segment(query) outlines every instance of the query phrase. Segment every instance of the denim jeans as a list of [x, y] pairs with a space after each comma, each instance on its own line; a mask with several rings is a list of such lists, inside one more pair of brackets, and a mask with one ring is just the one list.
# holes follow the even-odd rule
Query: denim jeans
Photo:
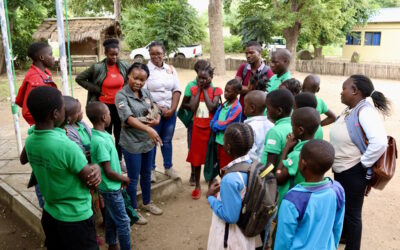
[[44, 199], [39, 189], [39, 187], [37, 183], [35, 186], [34, 185], [36, 195], [39, 203], [40, 208], [42, 208], [43, 210], [44, 206]]
[[192, 138], [193, 120], [188, 126], [187, 129], [187, 137], [188, 149], [190, 149]]
[[[161, 148], [161, 151], [163, 156], [164, 164], [164, 168], [169, 170], [172, 166], [172, 139], [174, 134], [176, 123], [177, 113], [176, 115], [176, 111], [171, 118], [166, 118], [162, 117], [159, 124], [153, 128], [157, 131], [162, 141], [163, 145]], [[155, 161], [157, 148], [155, 146], [154, 148], [152, 168], [154, 170], [156, 167]]]
[[119, 240], [120, 250], [127, 250], [131, 249], [130, 232], [130, 220], [126, 212], [124, 200], [120, 189], [116, 191], [105, 192], [100, 191], [105, 203], [105, 229], [106, 243], [109, 245], [117, 245], [117, 234]]
[[137, 190], [137, 186], [139, 179], [140, 174], [140, 182], [142, 194], [143, 204], [146, 205], [150, 203], [151, 179], [151, 169], [153, 158], [153, 150], [146, 153], [142, 153], [138, 154], [131, 153], [122, 148], [122, 153], [123, 153], [126, 164], [128, 175], [130, 179], [130, 183], [127, 188], [127, 192], [131, 199], [132, 207], [137, 209], [137, 202], [136, 198]]
[[362, 210], [364, 198], [364, 194], [367, 182], [365, 177], [367, 172], [359, 162], [358, 164], [351, 168], [347, 170], [340, 173], [334, 173], [334, 179], [339, 182], [342, 186], [345, 192], [346, 199], [345, 208], [345, 212], [342, 235], [346, 242], [345, 250], [360, 250], [362, 231]]

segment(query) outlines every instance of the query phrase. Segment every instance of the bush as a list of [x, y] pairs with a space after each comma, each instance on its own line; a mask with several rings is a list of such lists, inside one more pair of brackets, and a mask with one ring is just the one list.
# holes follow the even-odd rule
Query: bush
[[241, 38], [240, 36], [232, 35], [233, 36], [225, 37], [224, 36], [224, 41], [225, 53], [242, 53], [244, 50], [241, 42]]

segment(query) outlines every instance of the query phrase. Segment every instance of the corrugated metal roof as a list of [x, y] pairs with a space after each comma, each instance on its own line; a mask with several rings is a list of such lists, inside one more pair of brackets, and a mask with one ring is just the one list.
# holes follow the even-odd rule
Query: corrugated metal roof
[[400, 22], [400, 8], [383, 8], [379, 10], [378, 9], [377, 13], [368, 20], [368, 23], [385, 23]]

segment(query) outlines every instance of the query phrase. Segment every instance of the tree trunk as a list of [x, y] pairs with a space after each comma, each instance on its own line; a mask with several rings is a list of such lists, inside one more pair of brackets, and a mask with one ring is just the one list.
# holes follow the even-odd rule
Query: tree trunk
[[301, 23], [297, 20], [292, 27], [289, 27], [283, 30], [283, 35], [286, 40], [286, 48], [291, 52], [292, 56], [291, 55], [290, 69], [291, 71], [295, 71], [296, 66], [297, 50], [298, 39], [300, 34], [301, 27]]
[[114, 0], [114, 10], [115, 20], [119, 22], [121, 21], [121, 0]]
[[0, 32], [0, 75], [6, 72], [5, 53], [4, 48], [2, 40], [2, 35]]
[[314, 49], [314, 58], [319, 60], [323, 59], [322, 53], [323, 47], [321, 46], [319, 47], [315, 45], [313, 45]]
[[209, 25], [210, 49], [210, 61], [212, 66], [215, 67], [215, 75], [225, 75], [226, 70], [225, 65], [225, 57], [223, 37], [222, 14], [222, 0], [210, 0], [208, 5]]

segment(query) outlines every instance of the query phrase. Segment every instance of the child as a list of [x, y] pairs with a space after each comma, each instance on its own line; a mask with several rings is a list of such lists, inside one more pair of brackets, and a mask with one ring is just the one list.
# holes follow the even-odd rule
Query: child
[[[294, 109], [305, 107], [310, 107], [315, 109], [317, 106], [317, 100], [314, 94], [307, 92], [303, 92], [296, 96], [295, 97]], [[314, 137], [314, 139], [318, 139], [322, 140], [323, 138], [323, 131], [321, 125], [319, 125]]]
[[268, 86], [268, 82], [269, 82], [268, 78], [265, 77], [265, 75], [262, 75], [258, 73], [256, 74], [254, 74], [250, 79], [250, 83], [248, 86], [248, 90], [249, 92], [253, 90], [257, 90], [266, 91], [266, 90]]
[[[317, 106], [316, 110], [321, 114], [325, 114], [327, 117], [323, 120], [321, 122], [321, 126], [325, 126], [330, 124], [336, 121], [336, 116], [333, 111], [330, 110], [322, 99], [316, 97], [317, 102]], [[319, 92], [320, 88], [320, 79], [318, 76], [314, 75], [309, 75], [304, 79], [303, 84], [302, 91], [305, 92], [310, 92], [314, 94], [315, 95]]]
[[294, 78], [290, 78], [292, 79], [285, 80], [279, 87], [280, 88], [285, 88], [289, 90], [293, 95], [294, 96], [298, 95], [300, 92], [302, 87], [300, 81]]
[[276, 51], [272, 53], [271, 60], [271, 68], [275, 75], [270, 78], [269, 83], [269, 87], [267, 88], [267, 92], [271, 92], [278, 89], [282, 82], [284, 82], [284, 81], [292, 78], [290, 73], [289, 68], [291, 57], [291, 56], [290, 52], [286, 49], [277, 49]]
[[192, 140], [189, 152], [186, 161], [189, 162], [194, 169], [195, 175], [195, 188], [192, 193], [192, 199], [199, 199], [201, 196], [200, 178], [201, 170], [201, 165], [205, 163], [206, 154], [208, 141], [211, 133], [210, 123], [217, 108], [220, 97], [223, 94], [221, 89], [210, 86], [213, 76], [214, 69], [209, 65], [203, 69], [199, 70], [197, 77], [197, 85], [191, 88], [190, 108], [195, 114], [193, 120]]
[[76, 99], [70, 96], [64, 96], [65, 111], [66, 123], [65, 128], [67, 131], [67, 136], [79, 146], [82, 150], [90, 162], [90, 154], [91, 134], [91, 130], [83, 120], [82, 122], [83, 114], [81, 110], [81, 105], [78, 99]]
[[[245, 194], [248, 177], [247, 173], [233, 172], [223, 176], [221, 183], [215, 182], [211, 184], [207, 193], [207, 198], [213, 213], [209, 234], [208, 243], [208, 249], [227, 249], [254, 250], [256, 247], [256, 240], [260, 238], [258, 236], [249, 238], [244, 235], [237, 224], [242, 207], [242, 200]], [[236, 164], [244, 162], [250, 163], [252, 162], [248, 154], [254, 143], [253, 136], [253, 131], [249, 125], [241, 123], [229, 124], [225, 132], [224, 141], [224, 149], [233, 160], [225, 167], [228, 169]], [[224, 235], [227, 224], [229, 227], [229, 232], [227, 242], [227, 248], [224, 248]]]
[[[189, 82], [186, 87], [184, 92], [184, 96], [180, 108], [185, 109], [191, 112], [190, 108], [191, 88], [197, 85], [197, 76], [193, 81]], [[206, 60], [199, 59], [196, 63], [195, 62], [194, 69], [197, 75], [200, 69], [201, 70], [202, 70], [210, 65], [210, 63]], [[193, 120], [187, 127], [187, 139], [188, 149], [190, 150], [192, 136]], [[191, 173], [189, 181], [190, 186], [195, 186], [195, 171], [193, 167], [191, 167]], [[210, 85], [212, 86], [212, 82]]]
[[48, 44], [40, 42], [36, 42], [29, 45], [27, 53], [32, 60], [32, 64], [25, 77], [18, 91], [15, 102], [18, 106], [22, 107], [22, 115], [28, 124], [31, 126], [34, 124], [34, 120], [27, 106], [27, 99], [30, 92], [35, 88], [41, 86], [49, 86], [57, 88], [56, 84], [52, 81], [52, 75], [48, 68], [53, 68], [55, 60], [52, 53], [52, 48]]
[[26, 140], [25, 147], [26, 154], [45, 200], [43, 212], [41, 221], [46, 238], [45, 242], [48, 249], [98, 249], [96, 238], [95, 224], [93, 218], [89, 188], [95, 188], [101, 183], [101, 172], [97, 165], [89, 165], [80, 148], [66, 136], [65, 130], [58, 127], [64, 123], [65, 115], [64, 103], [61, 93], [53, 87], [41, 86], [32, 90], [27, 99], [26, 103], [35, 123], [35, 127]]
[[111, 135], [105, 130], [109, 125], [111, 121], [110, 111], [104, 103], [95, 101], [89, 103], [86, 108], [86, 113], [93, 125], [93, 134], [90, 146], [90, 153], [92, 162], [100, 165], [101, 169], [102, 181], [99, 186], [100, 192], [104, 200], [106, 213], [105, 216], [105, 224], [106, 242], [109, 246], [109, 249], [118, 249], [117, 244], [117, 234], [119, 241], [120, 249], [131, 249], [130, 234], [130, 220], [126, 212], [125, 207], [124, 199], [121, 192], [121, 185], [125, 188], [129, 185], [130, 181], [128, 177], [121, 175], [121, 168], [119, 162], [118, 154]]
[[286, 144], [282, 152], [281, 158], [276, 173], [279, 194], [279, 198], [278, 207], [287, 191], [299, 183], [304, 181], [304, 178], [298, 170], [299, 158], [300, 152], [304, 144], [313, 139], [320, 122], [320, 119], [315, 109], [308, 107], [294, 109], [291, 119], [292, 127], [292, 133], [287, 136]]
[[225, 167], [228, 163], [232, 161], [231, 157], [229, 157], [223, 149], [223, 144], [224, 132], [226, 128], [229, 124], [241, 121], [242, 107], [238, 98], [237, 98], [241, 91], [242, 86], [238, 80], [234, 79], [228, 81], [225, 87], [224, 98], [225, 96], [226, 101], [218, 107], [218, 109], [210, 123], [210, 127], [216, 134], [215, 140], [217, 144], [217, 156], [219, 160], [219, 167], [221, 168]]
[[265, 137], [264, 148], [261, 158], [261, 162], [267, 166], [272, 164], [277, 167], [283, 150], [286, 142], [286, 138], [288, 134], [292, 132], [292, 129], [290, 115], [292, 111], [293, 103], [293, 96], [289, 90], [283, 89], [278, 89], [268, 94], [266, 103], [267, 107], [268, 118], [275, 123], [273, 128], [270, 129]]
[[311, 140], [303, 146], [300, 156], [299, 165], [299, 170], [304, 177], [306, 181], [299, 184], [287, 193], [283, 200], [279, 210], [278, 225], [274, 249], [329, 249], [333, 250], [338, 248], [339, 241], [342, 230], [344, 216], [345, 200], [345, 194], [341, 185], [337, 182], [332, 180], [328, 177], [324, 178], [324, 174], [330, 169], [333, 163], [335, 153], [333, 147], [328, 142], [321, 140]]
[[262, 153], [264, 149], [264, 143], [267, 132], [274, 126], [272, 122], [268, 120], [267, 116], [264, 115], [266, 94], [264, 91], [259, 90], [250, 91], [245, 97], [244, 102], [244, 113], [248, 118], [243, 122], [249, 125], [253, 129], [254, 135], [254, 143], [249, 153], [250, 158], [254, 161], [260, 161]]

